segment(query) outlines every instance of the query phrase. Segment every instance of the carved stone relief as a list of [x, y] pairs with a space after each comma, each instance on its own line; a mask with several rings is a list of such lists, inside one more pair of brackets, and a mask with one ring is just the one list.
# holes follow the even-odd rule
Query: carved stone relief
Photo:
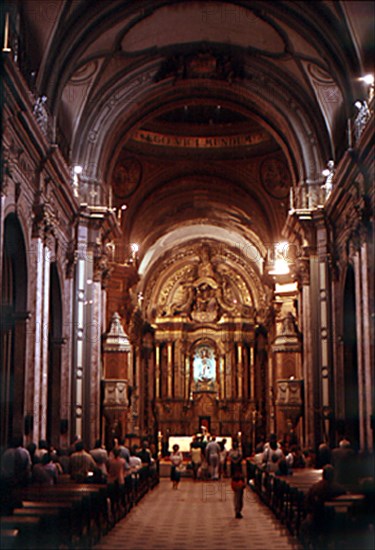
[[179, 268], [162, 284], [158, 296], [154, 298], [157, 302], [156, 312], [158, 317], [164, 318], [169, 317], [183, 317], [192, 322], [201, 323], [212, 323], [228, 317], [241, 317], [252, 318], [254, 311], [253, 302], [249, 288], [241, 274], [230, 269], [213, 256], [211, 248], [206, 244], [195, 250], [194, 263], [189, 258], [189, 263]]

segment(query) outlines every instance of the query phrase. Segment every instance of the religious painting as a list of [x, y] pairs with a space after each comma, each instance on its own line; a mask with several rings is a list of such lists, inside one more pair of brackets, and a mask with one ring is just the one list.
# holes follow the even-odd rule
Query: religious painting
[[113, 185], [114, 193], [118, 198], [125, 199], [132, 195], [137, 188], [141, 180], [142, 172], [142, 166], [139, 160], [134, 157], [127, 157], [119, 160], [116, 164], [113, 174]]
[[202, 344], [197, 346], [194, 353], [193, 366], [193, 373], [194, 381], [204, 383], [206, 384], [215, 382], [216, 376], [216, 362], [214, 353], [214, 349], [210, 345], [206, 344]]
[[260, 169], [260, 176], [262, 184], [268, 194], [276, 199], [284, 199], [288, 197], [291, 184], [291, 177], [286, 163], [280, 159], [273, 157], [267, 158], [262, 162]]

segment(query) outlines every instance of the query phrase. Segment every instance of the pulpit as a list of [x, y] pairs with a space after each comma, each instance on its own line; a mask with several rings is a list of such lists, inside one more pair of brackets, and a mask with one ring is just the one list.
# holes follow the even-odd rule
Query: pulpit
[[277, 388], [276, 403], [276, 407], [284, 414], [287, 424], [292, 429], [294, 429], [303, 411], [303, 380], [297, 380], [292, 377], [288, 379], [280, 379], [276, 381]]

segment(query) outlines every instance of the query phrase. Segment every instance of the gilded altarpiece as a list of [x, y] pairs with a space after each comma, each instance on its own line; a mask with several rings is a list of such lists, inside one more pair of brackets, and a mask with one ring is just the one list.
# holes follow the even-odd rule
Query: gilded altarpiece
[[154, 378], [152, 411], [160, 432], [176, 435], [191, 434], [200, 430], [203, 421], [212, 432], [223, 435], [242, 433], [251, 434], [253, 413], [256, 407], [254, 359], [255, 327], [262, 315], [267, 309], [267, 291], [263, 286], [258, 266], [249, 262], [238, 250], [212, 242], [186, 245], [175, 254], [165, 255], [144, 282], [142, 290], [144, 297], [144, 316], [154, 331]]

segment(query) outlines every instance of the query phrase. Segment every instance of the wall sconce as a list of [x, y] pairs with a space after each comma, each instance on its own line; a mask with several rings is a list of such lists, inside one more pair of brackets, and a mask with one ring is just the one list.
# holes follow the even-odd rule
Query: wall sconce
[[372, 74], [367, 74], [362, 77], [358, 79], [366, 85], [367, 85], [368, 89], [368, 101], [371, 102], [374, 96], [374, 75]]
[[138, 256], [139, 246], [137, 243], [133, 243], [130, 245], [131, 251], [131, 255], [128, 262], [136, 264], [138, 260]]
[[74, 165], [73, 168], [73, 180], [72, 184], [74, 196], [77, 197], [79, 196], [79, 191], [78, 193], [79, 187], [79, 176], [82, 174], [83, 170], [82, 166], [78, 165]]

